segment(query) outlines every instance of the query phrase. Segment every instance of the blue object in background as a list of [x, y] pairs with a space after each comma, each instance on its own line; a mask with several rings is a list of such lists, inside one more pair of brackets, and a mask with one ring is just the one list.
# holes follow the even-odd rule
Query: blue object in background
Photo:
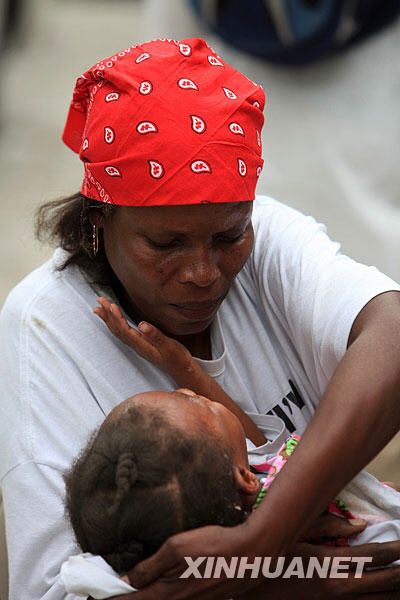
[[400, 0], [188, 0], [199, 17], [221, 37], [241, 49], [277, 62], [292, 64], [301, 64], [317, 60], [328, 54], [342, 49], [378, 30], [396, 19], [400, 11]]

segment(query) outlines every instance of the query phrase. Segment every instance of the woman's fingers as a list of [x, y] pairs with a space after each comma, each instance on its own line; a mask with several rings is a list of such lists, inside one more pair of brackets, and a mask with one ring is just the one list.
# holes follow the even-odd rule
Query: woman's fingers
[[322, 515], [316, 520], [303, 537], [303, 540], [308, 542], [315, 543], [328, 539], [346, 538], [350, 538], [362, 532], [365, 528], [367, 524], [365, 520], [361, 519], [345, 519], [339, 516], [328, 514]]
[[[385, 600], [399, 600], [399, 589], [387, 590], [385, 584], [381, 591], [369, 591], [370, 587], [374, 585], [373, 580], [375, 574], [370, 572], [363, 575], [363, 579], [366, 583], [365, 589], [360, 592], [359, 585], [360, 580], [353, 575], [344, 578], [340, 577], [323, 579], [318, 577], [301, 579], [296, 577], [285, 579], [280, 578], [274, 579], [266, 579], [261, 582], [259, 586], [243, 594], [236, 595], [235, 600], [277, 600], [286, 600], [290, 598], [296, 598], [296, 600]], [[386, 569], [385, 571], [386, 575], [392, 569]], [[160, 600], [165, 597], [159, 596]]]
[[[371, 556], [373, 560], [370, 566], [377, 567], [381, 567], [389, 565], [391, 563], [400, 559], [400, 540], [398, 541], [379, 543], [373, 543], [356, 546], [352, 546], [351, 549], [353, 556]], [[346, 551], [346, 548], [341, 549]]]
[[[181, 562], [182, 558], [175, 543], [176, 537], [167, 540], [160, 549], [153, 555], [137, 564], [128, 574], [131, 585], [141, 588], [146, 586], [160, 578], [166, 573], [176, 568], [182, 567]], [[177, 577], [180, 575], [177, 572]]]
[[220, 555], [218, 548], [221, 542], [229, 548], [229, 552], [232, 552], [233, 544], [226, 542], [225, 538], [235, 538], [241, 533], [239, 527], [233, 528], [225, 528], [218, 526], [207, 526], [197, 529], [191, 530], [174, 535], [167, 540], [155, 554], [137, 564], [128, 574], [131, 585], [138, 588], [144, 587], [162, 577], [172, 581], [178, 581], [179, 577], [188, 567], [187, 556], [199, 556]]
[[[347, 557], [356, 564], [358, 559], [362, 559], [367, 557], [373, 560], [365, 563], [365, 568], [378, 567], [385, 567], [400, 559], [400, 540], [398, 541], [379, 543], [370, 543], [358, 545], [334, 547], [321, 545], [317, 546], [307, 543], [300, 542], [294, 546], [295, 552], [300, 554], [305, 558], [315, 555], [320, 559], [325, 556], [343, 558]], [[363, 560], [358, 560], [360, 565]]]
[[[328, 598], [332, 599], [369, 599], [398, 598], [400, 590], [400, 567], [385, 568], [366, 572], [364, 567], [379, 566], [384, 567], [400, 557], [400, 541], [382, 544], [368, 544], [350, 547], [330, 548], [305, 544], [297, 544], [290, 555], [286, 558], [285, 567], [289, 565], [293, 557], [301, 557], [304, 570], [307, 570], [309, 560], [314, 557], [321, 564], [323, 560], [328, 560], [329, 573], [324, 577], [314, 576], [271, 579], [266, 578], [263, 582], [263, 595], [248, 594], [248, 598], [268, 598], [278, 600], [289, 598], [293, 594], [302, 599], [324, 600]], [[198, 556], [198, 550], [190, 552], [187, 547], [186, 533], [172, 538], [172, 543], [167, 543], [152, 557], [138, 564], [129, 575], [131, 584], [137, 587], [149, 586], [138, 592], [137, 600], [148, 600], [155, 598], [159, 600], [191, 598], [205, 599], [218, 598], [228, 598], [239, 594], [244, 591], [249, 583], [242, 579], [211, 579], [181, 578], [184, 556]], [[365, 560], [372, 556], [372, 562]], [[203, 530], [197, 530], [199, 535]]]
[[[365, 598], [369, 598], [371, 594], [378, 594], [376, 598], [389, 597], [382, 594], [394, 593], [398, 595], [392, 597], [400, 597], [400, 566], [385, 568], [400, 557], [400, 541], [383, 543], [374, 543], [348, 547], [338, 547], [327, 549], [331, 557], [331, 572], [334, 567], [334, 561], [336, 560], [337, 573], [342, 575], [331, 575], [326, 581], [330, 591], [329, 598]], [[364, 571], [372, 567], [383, 567], [379, 569]], [[320, 546], [321, 552], [326, 552]], [[348, 565], [347, 571], [345, 565]]]
[[357, 594], [362, 598], [370, 599], [370, 593], [378, 594], [378, 597], [390, 598], [392, 593], [394, 598], [400, 598], [400, 567], [390, 567], [392, 568], [380, 569], [363, 573], [362, 577], [356, 577], [356, 573], [350, 573], [348, 578], [332, 580], [336, 582], [336, 587], [339, 588], [338, 593], [342, 593], [342, 597], [346, 597], [350, 593]]

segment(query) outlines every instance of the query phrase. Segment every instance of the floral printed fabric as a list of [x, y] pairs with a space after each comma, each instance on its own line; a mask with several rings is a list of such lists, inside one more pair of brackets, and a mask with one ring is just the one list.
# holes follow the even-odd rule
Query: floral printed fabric
[[[253, 511], [258, 507], [265, 496], [269, 487], [274, 479], [281, 470], [295, 449], [301, 437], [293, 433], [281, 447], [278, 454], [271, 459], [257, 465], [252, 465], [258, 472], [266, 474], [258, 497], [253, 507]], [[354, 519], [354, 515], [349, 511], [345, 505], [338, 497], [330, 502], [327, 510], [331, 514], [345, 518]], [[323, 545], [348, 546], [348, 540], [343, 538], [338, 538], [334, 540], [325, 540]]]

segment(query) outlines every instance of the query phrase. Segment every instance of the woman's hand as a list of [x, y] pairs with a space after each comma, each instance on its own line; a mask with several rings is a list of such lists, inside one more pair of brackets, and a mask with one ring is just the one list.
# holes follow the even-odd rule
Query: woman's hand
[[349, 539], [358, 535], [366, 528], [367, 522], [363, 519], [348, 519], [334, 515], [325, 513], [316, 519], [299, 541], [311, 544], [322, 544], [326, 541]]
[[189, 351], [179, 342], [165, 335], [153, 325], [143, 321], [138, 326], [138, 330], [130, 326], [117, 305], [103, 297], [99, 297], [98, 301], [101, 306], [94, 309], [94, 313], [100, 317], [106, 324], [112, 333], [123, 342], [134, 350], [139, 355], [153, 364], [161, 370], [173, 377], [178, 372], [189, 368], [193, 359]]
[[[342, 571], [341, 577], [333, 577], [321, 578], [317, 576], [310, 578], [297, 578], [299, 577], [268, 579], [264, 580], [256, 587], [247, 592], [235, 596], [235, 600], [285, 600], [292, 598], [299, 600], [394, 600], [400, 598], [400, 566], [385, 568], [400, 555], [400, 542], [389, 542], [383, 544], [379, 543], [348, 547], [334, 547], [315, 546], [303, 543], [296, 544], [287, 558], [288, 563], [292, 557], [301, 557], [305, 572], [310, 558], [316, 557], [320, 565], [329, 556], [330, 565], [335, 557]], [[361, 577], [357, 570], [358, 559], [362, 562], [367, 557], [371, 557], [374, 561], [366, 563], [366, 567], [381, 567], [376, 570], [364, 571]], [[152, 596], [140, 598], [135, 600], [146, 600]], [[348, 564], [350, 569], [345, 570]]]
[[[235, 538], [238, 528], [205, 527], [201, 529], [189, 531], [170, 538], [155, 555], [138, 564], [128, 575], [132, 585], [142, 589], [138, 592], [119, 597], [112, 600], [169, 600], [189, 598], [199, 600], [210, 600], [236, 597], [245, 600], [263, 600], [267, 597], [272, 600], [286, 600], [293, 595], [300, 600], [354, 599], [376, 600], [400, 597], [400, 567], [395, 567], [363, 572], [362, 577], [356, 576], [357, 558], [372, 557], [373, 561], [367, 563], [366, 567], [375, 566], [384, 567], [400, 557], [400, 542], [394, 542], [347, 547], [327, 547], [301, 542], [295, 545], [287, 555], [283, 573], [293, 557], [301, 557], [305, 572], [310, 557], [316, 557], [320, 565], [327, 558], [331, 567], [332, 559], [342, 559], [341, 566], [350, 564], [350, 572], [344, 578], [301, 578], [294, 576], [290, 578], [251, 579], [247, 578], [224, 579], [200, 578], [178, 578], [189, 567], [185, 557], [222, 556], [228, 561], [234, 556], [248, 556], [248, 563], [252, 563], [255, 555], [253, 550], [245, 550], [243, 534]], [[365, 527], [365, 522], [353, 525], [346, 520], [338, 518], [335, 526], [334, 517], [320, 520], [310, 536], [351, 537], [361, 532]], [[198, 569], [202, 573], [206, 562], [204, 559]]]
[[[184, 557], [192, 557], [194, 561], [197, 557], [224, 556], [229, 560], [232, 556], [238, 556], [240, 552], [239, 548], [244, 546], [246, 528], [244, 524], [233, 528], [227, 528], [216, 526], [209, 526], [184, 532], [169, 538], [157, 553], [140, 563], [128, 574], [131, 585], [137, 587], [149, 586], [144, 589], [128, 595], [114, 598], [112, 600], [170, 600], [181, 598], [196, 598], [208, 600], [215, 598], [231, 598], [239, 581], [241, 592], [257, 585], [257, 581], [253, 580], [217, 579], [202, 579], [191, 577], [179, 578], [185, 571], [190, 570], [189, 563]], [[203, 560], [199, 572], [203, 571], [205, 560]]]

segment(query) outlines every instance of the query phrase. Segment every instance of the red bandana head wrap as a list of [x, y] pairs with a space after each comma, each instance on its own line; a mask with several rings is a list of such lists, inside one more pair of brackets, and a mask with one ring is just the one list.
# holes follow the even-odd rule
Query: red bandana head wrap
[[84, 162], [85, 173], [81, 191], [83, 195], [98, 201], [128, 206], [197, 204], [205, 202], [229, 202], [254, 200], [256, 183], [262, 169], [261, 148], [261, 130], [263, 123], [264, 94], [262, 88], [227, 64], [201, 39], [187, 39], [180, 42], [173, 40], [157, 40], [128, 48], [94, 66], [77, 80], [63, 136], [64, 141]]

